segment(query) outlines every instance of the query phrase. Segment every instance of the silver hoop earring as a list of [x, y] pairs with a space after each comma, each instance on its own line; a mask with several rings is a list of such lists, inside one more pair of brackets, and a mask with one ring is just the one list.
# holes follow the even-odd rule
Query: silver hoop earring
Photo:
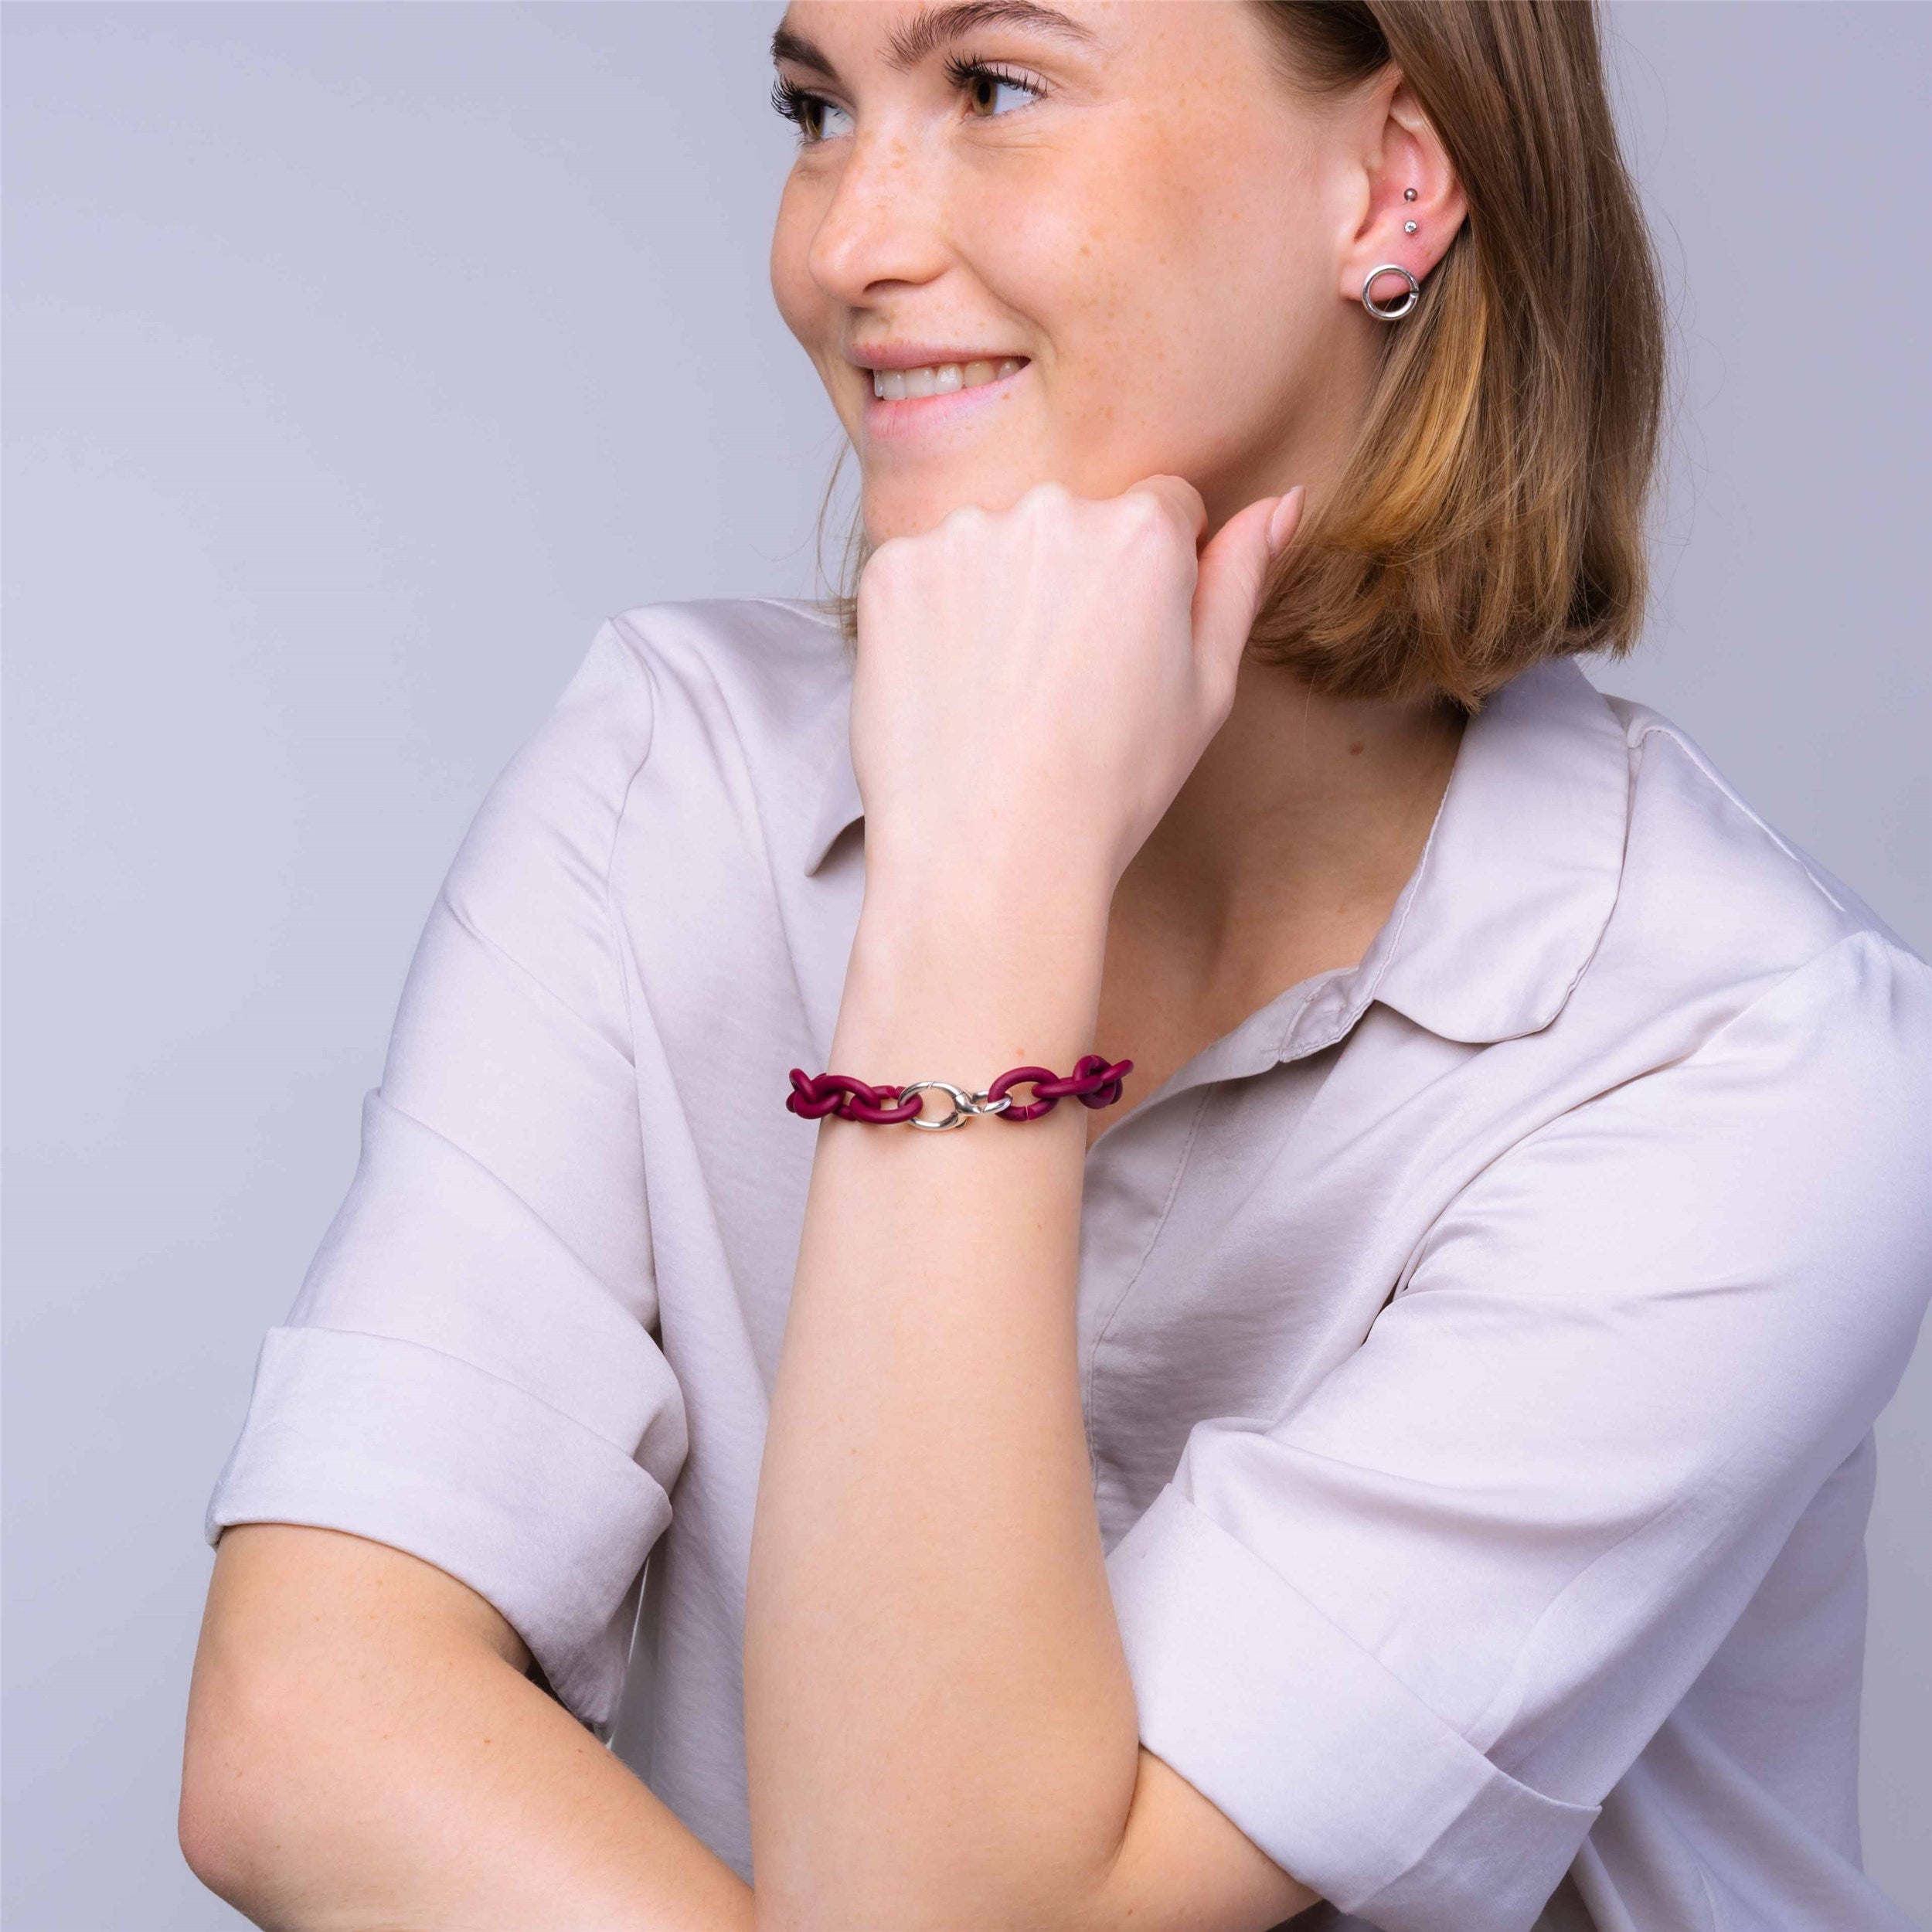
[[[1420, 285], [1416, 277], [1402, 264], [1386, 262], [1372, 269], [1365, 281], [1361, 300], [1368, 313], [1381, 321], [1394, 321], [1406, 315], [1419, 301]], [[1378, 307], [1369, 292], [1376, 279], [1386, 272], [1401, 275], [1407, 284], [1407, 290], [1396, 308]]]

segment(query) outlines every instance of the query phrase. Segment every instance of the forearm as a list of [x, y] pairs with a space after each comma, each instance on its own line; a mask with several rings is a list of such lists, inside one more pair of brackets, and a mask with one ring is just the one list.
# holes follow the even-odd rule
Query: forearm
[[[1087, 1110], [1070, 1102], [1019, 1126], [986, 1118], [944, 1135], [826, 1120], [820, 1136], [761, 1475], [747, 1604], [746, 1713], [761, 1929], [1053, 1923], [1087, 1900], [1121, 1844], [1139, 1760], [1134, 1701], [1107, 1585], [1079, 1393], [1075, 1294]], [[1105, 920], [1105, 891], [1038, 890], [1010, 870], [934, 867], [945, 893], [869, 891], [833, 1047], [832, 1065], [873, 1081], [937, 1077], [977, 1087], [1016, 1063], [1067, 1066], [1092, 1047]]]
[[207, 1638], [196, 1662], [182, 1838], [199, 1876], [256, 1923], [278, 1932], [439, 1931], [744, 1932], [753, 1923], [751, 1890], [607, 1749], [534, 1684], [489, 1647], [388, 1620], [379, 1653], [370, 1651], [367, 1619], [345, 1605], [343, 1615], [291, 1620], [268, 1666], [257, 1644], [246, 1662]]

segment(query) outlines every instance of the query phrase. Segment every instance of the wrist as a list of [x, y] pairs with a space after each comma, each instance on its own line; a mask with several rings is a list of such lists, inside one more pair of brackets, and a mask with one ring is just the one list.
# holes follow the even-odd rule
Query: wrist
[[1066, 906], [1044, 907], [982, 900], [970, 890], [957, 900], [937, 894], [874, 897], [869, 888], [846, 972], [830, 1063], [839, 1070], [873, 1083], [938, 1076], [976, 1089], [1013, 1065], [1043, 1063], [1064, 1073], [1094, 1046], [1104, 941], [1104, 921]]
[[957, 947], [1002, 947], [1021, 936], [1041, 947], [1098, 954], [1104, 951], [1114, 879], [1098, 856], [1043, 849], [1044, 841], [1025, 851], [1007, 850], [995, 836], [976, 843], [950, 842], [942, 848], [929, 842], [914, 852], [868, 832], [860, 933], [869, 935], [890, 930], [944, 937]]
[[873, 1029], [984, 1039], [990, 1050], [1006, 1055], [1002, 1066], [1060, 1051], [1088, 1051], [1097, 1019], [1103, 955], [1101, 944], [999, 912], [950, 919], [888, 915], [881, 906], [862, 916], [849, 960], [840, 1012], [842, 1033], [858, 1015], [868, 1019]]
[[1059, 850], [1046, 862], [1037, 852], [1016, 852], [995, 829], [969, 850], [962, 838], [925, 842], [916, 854], [867, 826], [864, 900], [849, 958], [831, 1063], [838, 1070], [872, 1083], [925, 1077], [934, 1070], [959, 1084], [979, 1089], [1009, 1066], [1037, 1063], [1066, 1073], [1083, 1054], [1093, 1051], [1112, 883], [1104, 866]]

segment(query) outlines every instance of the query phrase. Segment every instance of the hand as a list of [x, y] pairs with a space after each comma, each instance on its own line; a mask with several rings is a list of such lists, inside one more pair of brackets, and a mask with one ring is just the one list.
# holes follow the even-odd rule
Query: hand
[[889, 539], [869, 558], [858, 591], [858, 655], [852, 704], [852, 753], [867, 818], [868, 873], [930, 881], [988, 874], [1002, 886], [1022, 878], [1105, 900], [1229, 713], [1241, 658], [1270, 563], [1291, 533], [1301, 507], [1300, 489], [1247, 505], [1196, 554], [1207, 516], [1200, 493], [1182, 478], [1157, 474], [1111, 499], [1082, 498], [1055, 482], [1038, 485], [1003, 512], [962, 505], [924, 534]]

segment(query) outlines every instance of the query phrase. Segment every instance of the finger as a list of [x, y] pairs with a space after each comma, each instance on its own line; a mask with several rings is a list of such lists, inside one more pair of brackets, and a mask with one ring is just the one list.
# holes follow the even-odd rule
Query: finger
[[[1265, 498], [1247, 506], [1222, 526], [1202, 554], [1192, 611], [1196, 648], [1203, 665], [1231, 680], [1250, 633], [1274, 560], [1291, 534], [1299, 513], [1300, 498], [1291, 507], [1281, 498]], [[1277, 512], [1287, 509], [1277, 525]]]
[[1130, 486], [1124, 494], [1143, 493], [1151, 495], [1174, 509], [1183, 528], [1190, 530], [1197, 544], [1206, 526], [1207, 515], [1206, 504], [1198, 488], [1185, 478], [1175, 474], [1160, 474], [1145, 478]]

